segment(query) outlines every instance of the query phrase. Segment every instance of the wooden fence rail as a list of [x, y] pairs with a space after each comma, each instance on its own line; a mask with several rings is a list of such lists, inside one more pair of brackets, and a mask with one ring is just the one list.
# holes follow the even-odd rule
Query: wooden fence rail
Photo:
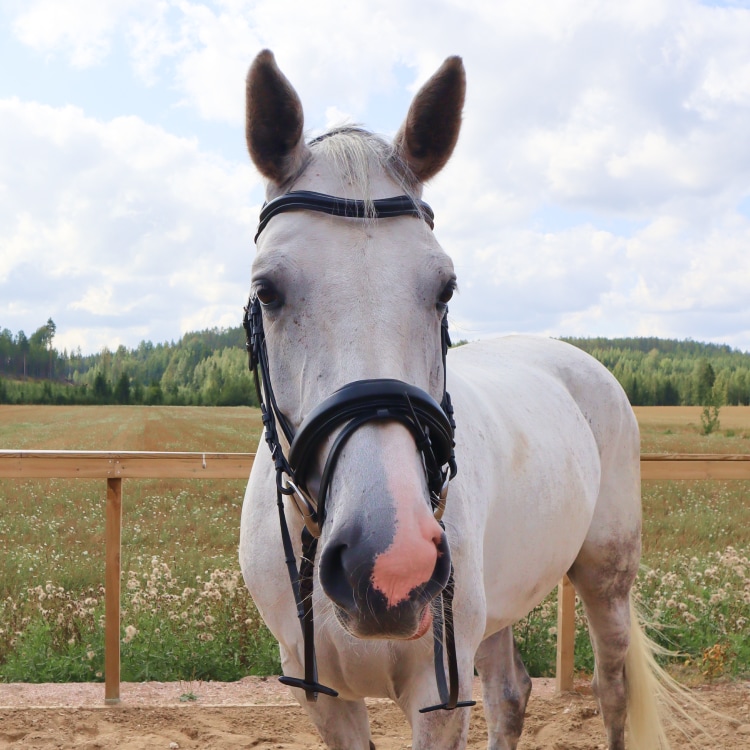
[[[127, 478], [230, 479], [247, 479], [255, 455], [250, 453], [49, 451], [0, 450], [0, 478], [69, 478], [106, 479], [105, 536], [105, 704], [117, 704], [120, 700], [120, 614], [122, 499], [122, 480]], [[750, 479], [750, 454], [733, 455], [697, 454], [642, 454], [641, 459], [641, 480], [710, 479]], [[558, 620], [556, 682], [558, 691], [570, 690], [573, 685], [575, 626], [575, 591], [566, 576], [558, 586]]]

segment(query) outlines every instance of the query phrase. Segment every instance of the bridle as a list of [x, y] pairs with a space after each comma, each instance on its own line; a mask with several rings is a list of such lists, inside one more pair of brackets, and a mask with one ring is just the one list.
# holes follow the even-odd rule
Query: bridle
[[[433, 513], [442, 528], [449, 482], [457, 473], [454, 451], [455, 424], [450, 397], [445, 387], [446, 357], [450, 344], [446, 309], [441, 325], [441, 346], [443, 369], [443, 395], [440, 405], [423, 389], [395, 379], [375, 379], [354, 381], [340, 388], [311, 411], [296, 431], [278, 406], [271, 381], [261, 304], [257, 296], [251, 296], [245, 309], [243, 324], [246, 330], [250, 369], [253, 373], [265, 431], [265, 438], [275, 465], [277, 498], [283, 548], [304, 640], [304, 678], [280, 677], [281, 683], [305, 690], [308, 700], [315, 701], [319, 692], [336, 698], [338, 692], [318, 682], [314, 640], [314, 623], [312, 599], [314, 561], [318, 542], [326, 516], [326, 500], [336, 464], [345, 444], [355, 431], [366, 424], [378, 421], [396, 421], [410, 431], [421, 454]], [[405, 195], [369, 202], [341, 198], [309, 191], [292, 191], [268, 202], [261, 210], [255, 242], [274, 215], [293, 210], [310, 210], [347, 218], [385, 218], [409, 215], [424, 219], [432, 229], [434, 215], [430, 206]], [[454, 577], [452, 564], [448, 582], [432, 604], [436, 680], [441, 703], [419, 710], [423, 712], [474, 705], [474, 701], [458, 701], [459, 684], [452, 611]], [[298, 569], [284, 509], [284, 496], [290, 497], [303, 520], [301, 561]], [[338, 430], [326, 459], [315, 499], [307, 486], [308, 477], [322, 442]], [[291, 446], [286, 456], [280, 442], [277, 425]], [[448, 662], [448, 683], [443, 664], [445, 655]]]

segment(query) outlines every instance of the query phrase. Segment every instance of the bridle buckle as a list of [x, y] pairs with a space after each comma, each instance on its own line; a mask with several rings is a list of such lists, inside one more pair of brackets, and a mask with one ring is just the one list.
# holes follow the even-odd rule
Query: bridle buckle
[[450, 480], [450, 475], [447, 471], [439, 494], [433, 493], [433, 514], [436, 521], [441, 521], [446, 507]]
[[291, 490], [290, 496], [294, 503], [296, 509], [302, 518], [305, 526], [311, 535], [316, 539], [320, 537], [321, 531], [317, 511], [317, 505], [308, 494], [301, 489], [291, 480], [287, 478], [285, 481], [285, 489]]

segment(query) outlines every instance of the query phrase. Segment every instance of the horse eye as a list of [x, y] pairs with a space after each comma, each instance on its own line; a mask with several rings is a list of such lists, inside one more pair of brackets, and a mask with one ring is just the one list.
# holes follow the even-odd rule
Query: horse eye
[[278, 303], [280, 299], [280, 295], [274, 286], [266, 282], [256, 285], [255, 293], [261, 304], [265, 306], [272, 306]]
[[439, 304], [444, 305], [448, 303], [452, 298], [453, 294], [456, 289], [456, 280], [451, 280], [443, 289], [441, 293], [438, 298]]

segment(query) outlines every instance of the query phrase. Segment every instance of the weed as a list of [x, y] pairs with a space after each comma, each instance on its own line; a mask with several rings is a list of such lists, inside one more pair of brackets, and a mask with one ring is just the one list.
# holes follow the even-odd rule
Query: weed
[[718, 430], [720, 426], [719, 411], [719, 406], [715, 404], [711, 404], [703, 406], [701, 414], [701, 434], [708, 435]]
[[[124, 578], [121, 618], [123, 625], [121, 644], [122, 679], [126, 681], [215, 680], [232, 681], [249, 674], [279, 673], [278, 647], [264, 626], [238, 572], [220, 569], [212, 571], [206, 581], [199, 575], [191, 586], [183, 586], [173, 577], [168, 565], [154, 555], [146, 572], [130, 570]], [[0, 603], [0, 679], [10, 682], [21, 681], [42, 682], [97, 681], [102, 679], [104, 598], [102, 589], [84, 592], [84, 596], [47, 583], [27, 590]]]
[[718, 643], [711, 647], [704, 650], [702, 656], [702, 675], [710, 680], [721, 676], [725, 673], [727, 663], [731, 656], [731, 651], [727, 644]]

